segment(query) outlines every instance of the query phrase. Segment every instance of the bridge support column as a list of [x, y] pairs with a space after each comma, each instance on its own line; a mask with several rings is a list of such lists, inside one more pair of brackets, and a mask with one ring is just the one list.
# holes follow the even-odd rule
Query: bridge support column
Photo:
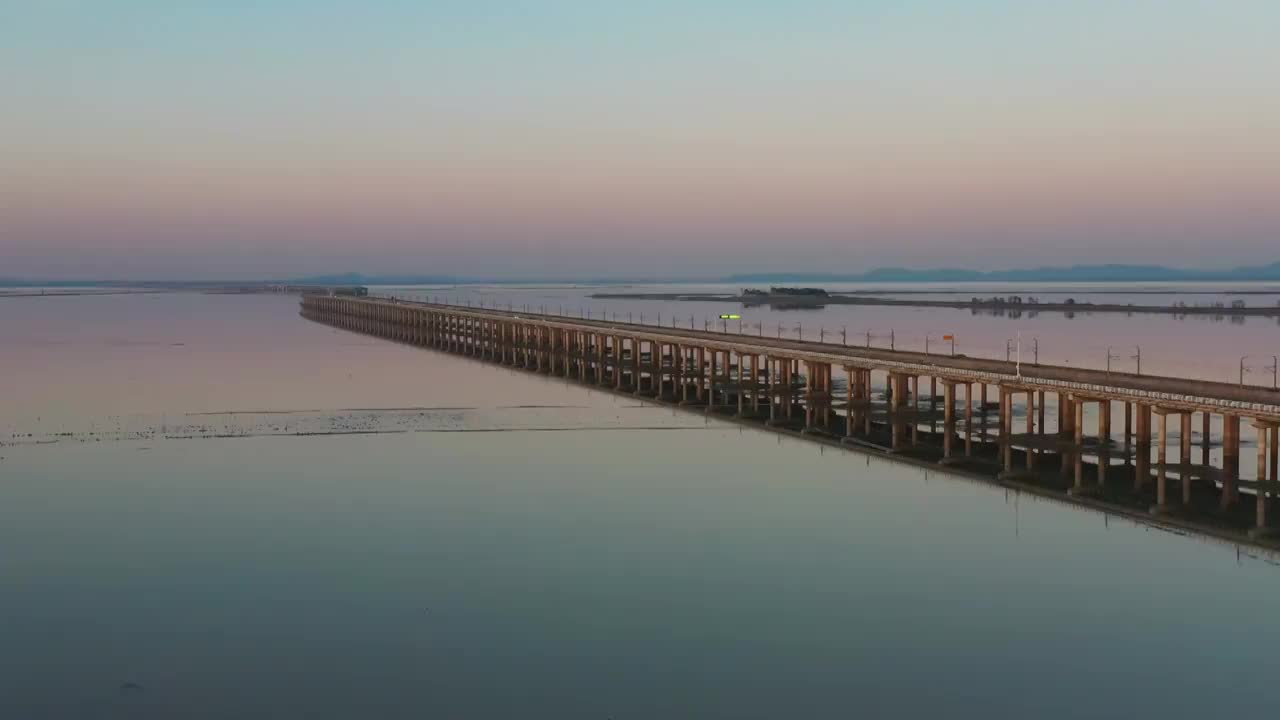
[[1002, 385], [999, 389], [1000, 393], [1000, 422], [999, 426], [1000, 440], [1000, 448], [1002, 459], [1002, 466], [1005, 473], [1012, 473], [1013, 469], [1012, 436], [1013, 425], [1012, 418], [1013, 414], [1012, 409], [1012, 393]]
[[814, 363], [810, 361], [805, 361], [805, 393], [804, 397], [805, 405], [805, 429], [812, 429], [816, 426], [815, 419], [815, 405], [814, 401], [816, 389], [815, 380], [815, 372], [816, 368]]
[[966, 457], [972, 457], [973, 431], [973, 383], [966, 383], [965, 388], [965, 448], [964, 452]]
[[1084, 419], [1083, 414], [1085, 402], [1081, 399], [1077, 399], [1073, 397], [1071, 401], [1071, 407], [1073, 412], [1072, 427], [1073, 436], [1071, 453], [1074, 467], [1074, 481], [1073, 486], [1078, 490], [1083, 489], [1083, 467]]
[[1061, 458], [1061, 474], [1063, 478], [1067, 478], [1072, 466], [1073, 450], [1071, 446], [1074, 435], [1072, 425], [1074, 418], [1073, 398], [1065, 392], [1058, 392], [1058, 442]]
[[955, 383], [949, 380], [943, 380], [943, 387], [944, 420], [943, 457], [949, 460], [952, 456], [952, 451], [955, 432]]
[[641, 377], [641, 341], [633, 336], [630, 340], [632, 377], [632, 391], [633, 395], [640, 395], [642, 386]]
[[653, 390], [656, 398], [661, 399], [664, 397], [667, 376], [665, 343], [659, 342], [652, 343], [654, 350], [654, 365], [655, 371], [653, 375]]
[[607, 367], [607, 359], [606, 336], [601, 333], [592, 333], [595, 344], [595, 351], [594, 355], [596, 362], [596, 384], [602, 386], [606, 385]]
[[1132, 418], [1133, 414], [1133, 403], [1126, 401], [1124, 403], [1124, 435], [1123, 444], [1125, 457], [1123, 462], [1126, 466], [1130, 464], [1133, 446], [1132, 442], [1133, 434]]
[[1238, 498], [1239, 458], [1239, 416], [1223, 414], [1223, 481], [1220, 496], [1220, 509], [1225, 511], [1234, 505]]
[[865, 407], [862, 412], [863, 431], [865, 436], [870, 437], [872, 433], [872, 405], [871, 407], [873, 381], [871, 368], [867, 368], [862, 371], [862, 378], [861, 385], [862, 397], [865, 402]]
[[1106, 483], [1106, 477], [1110, 462], [1111, 411], [1111, 401], [1102, 399], [1098, 404], [1098, 487], [1104, 487]]
[[1139, 403], [1136, 406], [1136, 444], [1134, 490], [1141, 491], [1150, 477], [1151, 435], [1151, 425], [1152, 409], [1149, 404]]
[[750, 395], [751, 415], [755, 416], [759, 414], [759, 369], [761, 356], [754, 354], [749, 355], [751, 360], [750, 389]]
[[833, 397], [832, 368], [830, 363], [820, 362], [819, 366], [822, 388], [822, 394], [820, 398], [821, 420], [821, 425], [824, 431], [830, 432], [833, 408]]
[[779, 390], [777, 380], [778, 375], [776, 361], [771, 355], [767, 360], [767, 390], [769, 401], [769, 423], [773, 423], [777, 421], [778, 417], [778, 394]]
[[1034, 469], [1037, 461], [1036, 456], [1037, 450], [1033, 448], [1033, 444], [1035, 433], [1035, 423], [1036, 395], [1035, 391], [1027, 390], [1027, 410], [1026, 425], [1027, 439], [1025, 451], [1025, 461], [1026, 469], [1029, 471]]
[[1202, 427], [1201, 432], [1202, 436], [1201, 441], [1201, 464], [1207, 467], [1210, 465], [1211, 433], [1211, 427], [1212, 413], [1205, 411], [1201, 412]]
[[687, 404], [689, 395], [687, 381], [685, 377], [686, 363], [686, 349], [683, 345], [677, 344], [672, 346], [673, 384], [673, 399], [681, 404]]
[[923, 394], [920, 390], [922, 378], [913, 374], [910, 378], [911, 383], [909, 415], [910, 423], [910, 442], [912, 447], [916, 447], [920, 444], [919, 435], [919, 427], [921, 422], [920, 413], [920, 401]]
[[733, 379], [733, 353], [729, 349], [722, 352], [721, 379], [721, 405], [727, 410], [736, 410], [733, 405], [733, 399], [731, 390]]
[[1180, 415], [1180, 438], [1179, 469], [1181, 496], [1183, 505], [1189, 506], [1191, 502], [1191, 480], [1192, 470], [1191, 466], [1192, 444], [1192, 417], [1189, 411], [1183, 410]]
[[846, 428], [845, 437], [853, 437], [854, 418], [853, 416], [854, 386], [854, 375], [853, 368], [849, 366], [845, 366], [847, 377], [845, 420]]
[[706, 382], [705, 395], [706, 404], [709, 410], [716, 406], [716, 365], [718, 358], [718, 351], [713, 349], [704, 349], [703, 356], [704, 363], [699, 372], [699, 384], [702, 384], [704, 377]]
[[1270, 434], [1268, 426], [1256, 421], [1255, 426], [1257, 430], [1257, 460], [1256, 475], [1258, 483], [1255, 494], [1255, 528], [1252, 534], [1256, 536], [1267, 533], [1268, 492], [1267, 453], [1268, 440]]
[[1280, 480], [1280, 426], [1272, 425], [1270, 431], [1271, 436], [1270, 443], [1270, 480], [1275, 481]]
[[1037, 412], [1037, 424], [1039, 434], [1043, 436], [1046, 432], [1045, 428], [1046, 404], [1046, 392], [1040, 389], [1037, 393], [1037, 400], [1036, 404]]
[[792, 387], [794, 380], [794, 370], [791, 358], [780, 357], [778, 361], [779, 379], [779, 405], [781, 417], [785, 420], [790, 420], [792, 416]]
[[904, 411], [906, 406], [907, 386], [907, 376], [896, 373], [890, 373], [888, 377], [888, 390], [889, 394], [888, 413], [888, 422], [890, 426], [891, 444], [891, 449], [896, 451], [902, 448], [902, 436], [904, 429]]
[[1155, 408], [1158, 418], [1157, 443], [1157, 503], [1151, 510], [1152, 513], [1168, 512], [1167, 493], [1167, 425], [1168, 413], [1162, 408]]
[[742, 379], [742, 356], [731, 350], [725, 350], [725, 359], [724, 382], [725, 383], [724, 398], [726, 405], [732, 407], [736, 405], [735, 415], [739, 417], [743, 416], [745, 407], [741, 397]]

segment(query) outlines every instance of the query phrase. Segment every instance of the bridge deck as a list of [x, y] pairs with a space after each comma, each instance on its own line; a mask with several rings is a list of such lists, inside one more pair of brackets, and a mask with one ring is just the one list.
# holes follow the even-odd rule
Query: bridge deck
[[984, 382], [1031, 390], [1066, 391], [1080, 396], [1157, 404], [1169, 409], [1226, 411], [1270, 421], [1280, 421], [1280, 391], [1275, 389], [1186, 378], [1118, 372], [896, 350], [847, 346], [820, 342], [631, 323], [449, 305], [386, 300], [368, 301], [393, 307], [422, 307], [477, 318], [533, 322], [560, 329], [597, 331], [605, 334], [690, 344], [747, 354], [776, 355], [856, 367], [928, 375], [959, 383]]
[[[306, 296], [302, 315], [344, 328], [468, 356], [692, 408], [812, 438], [870, 448], [904, 458], [970, 469], [982, 475], [997, 469], [996, 481], [1134, 513], [1152, 513], [1168, 525], [1193, 526], [1260, 541], [1279, 530], [1267, 521], [1269, 499], [1280, 494], [1280, 393], [1273, 389], [1196, 380], [903, 351], [604, 320], [391, 300]], [[1255, 470], [1251, 477], [1241, 475], [1243, 436], [1254, 443]], [[1221, 446], [1221, 470], [1212, 472], [1210, 447]], [[1213, 442], [1214, 423], [1220, 428], [1221, 443]], [[1055, 429], [1045, 410], [1055, 406]]]

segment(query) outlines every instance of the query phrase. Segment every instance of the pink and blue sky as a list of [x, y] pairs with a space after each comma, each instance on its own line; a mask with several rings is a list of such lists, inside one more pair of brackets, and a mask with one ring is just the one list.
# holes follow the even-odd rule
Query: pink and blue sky
[[767, 270], [859, 271], [882, 265], [998, 268], [1071, 263], [1150, 262], [1193, 267], [1222, 267], [1280, 260], [1280, 4], [1272, 0], [1071, 0], [615, 1], [606, 0], [446, 1], [43, 0], [0, 4], [0, 276], [129, 278], [260, 278], [347, 271], [515, 276], [684, 276]]

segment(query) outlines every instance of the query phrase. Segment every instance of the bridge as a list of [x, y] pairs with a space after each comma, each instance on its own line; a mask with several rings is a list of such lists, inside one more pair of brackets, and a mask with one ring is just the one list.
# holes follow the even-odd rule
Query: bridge
[[[1208, 381], [873, 348], [523, 312], [382, 299], [310, 295], [302, 298], [302, 316], [336, 327], [560, 377], [814, 439], [890, 454], [914, 463], [937, 464], [1027, 490], [1233, 540], [1280, 547], [1268, 518], [1270, 499], [1280, 492], [1280, 391]], [[1242, 463], [1241, 448], [1252, 443], [1257, 453], [1255, 463]], [[1221, 458], [1211, 459], [1214, 435], [1220, 437]], [[1197, 425], [1200, 438], [1198, 460], [1192, 450]]]

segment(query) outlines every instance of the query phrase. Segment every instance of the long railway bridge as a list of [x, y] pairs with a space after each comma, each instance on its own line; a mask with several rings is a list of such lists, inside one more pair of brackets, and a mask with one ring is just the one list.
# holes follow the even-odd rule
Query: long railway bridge
[[[1126, 514], [1153, 516], [1155, 522], [1275, 547], [1280, 545], [1268, 517], [1270, 499], [1280, 493], [1280, 391], [1206, 381], [750, 336], [738, 334], [396, 300], [311, 295], [302, 298], [302, 316], [332, 326], [564, 378], [811, 437], [893, 454], [917, 463], [940, 463], [960, 472]], [[1252, 445], [1256, 461], [1242, 463], [1241, 449]]]

